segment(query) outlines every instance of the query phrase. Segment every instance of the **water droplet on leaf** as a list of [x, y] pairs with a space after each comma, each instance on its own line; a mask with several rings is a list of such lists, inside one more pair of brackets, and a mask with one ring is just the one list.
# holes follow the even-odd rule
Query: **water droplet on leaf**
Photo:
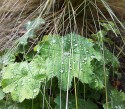
[[86, 61], [83, 60], [82, 62], [84, 63]]
[[32, 23], [30, 21], [26, 24], [30, 25]]
[[35, 88], [33, 92], [36, 93], [37, 91]]
[[56, 40], [54, 39], [53, 38], [52, 43], [56, 43]]
[[73, 45], [76, 47], [79, 45], [77, 44]]
[[83, 69], [79, 69], [82, 71], [83, 71]]
[[28, 79], [29, 82], [32, 80]]
[[64, 56], [69, 56], [71, 54], [68, 52], [64, 52]]
[[63, 70], [60, 70], [61, 73], [63, 73]]
[[95, 58], [95, 56], [91, 56], [91, 58]]
[[88, 60], [87, 59], [87, 58], [88, 57], [84, 58], [84, 61]]

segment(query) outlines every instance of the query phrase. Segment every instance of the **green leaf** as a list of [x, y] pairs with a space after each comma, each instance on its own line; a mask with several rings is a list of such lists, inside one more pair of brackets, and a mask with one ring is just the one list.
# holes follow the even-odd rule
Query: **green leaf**
[[32, 38], [36, 36], [35, 33], [36, 30], [40, 28], [39, 27], [40, 25], [45, 23], [45, 21], [41, 18], [37, 17], [39, 18], [34, 19], [36, 20], [30, 21], [26, 24], [26, 26], [27, 32], [20, 38], [19, 39], [17, 42], [19, 42], [19, 44], [24, 45], [28, 44], [27, 43], [28, 38]]
[[5, 95], [1, 88], [0, 89], [0, 100], [2, 100], [5, 96]]
[[98, 43], [105, 41], [106, 38], [105, 37], [107, 34], [107, 32], [103, 30], [98, 31], [96, 34], [92, 34], [91, 36], [98, 41], [100, 42]]
[[104, 55], [105, 61], [107, 64], [110, 63], [112, 67], [117, 68], [119, 67], [119, 63], [118, 58], [105, 47], [104, 47], [103, 51], [104, 49]]
[[106, 76], [107, 81], [105, 82], [108, 82], [108, 79], [109, 73], [106, 67], [104, 70], [103, 65], [100, 64], [102, 63], [97, 61], [93, 63], [95, 64], [94, 67], [93, 73], [94, 71], [93, 79], [93, 83], [89, 84], [89, 88], [90, 87], [94, 89], [99, 89], [97, 90], [102, 89], [104, 88], [105, 78]]
[[110, 21], [102, 21], [98, 23], [100, 23], [100, 24], [105, 30], [106, 31], [108, 32], [110, 30], [114, 32], [116, 34], [120, 34], [120, 32], [116, 24]]
[[8, 52], [4, 54], [5, 55], [0, 56], [0, 66], [2, 69], [3, 65], [8, 65], [9, 63], [13, 63], [15, 59], [15, 57], [13, 53]]
[[[69, 96], [68, 99], [68, 107], [67, 105], [68, 109], [76, 109], [76, 107], [79, 109], [98, 109], [97, 105], [93, 103], [93, 102], [89, 100], [85, 101], [84, 99], [78, 98], [77, 99], [78, 101], [76, 106], [76, 100], [74, 96]], [[62, 109], [65, 109], [66, 107], [66, 97], [65, 96], [61, 96], [61, 99], [60, 96], [57, 96], [54, 101], [57, 105], [56, 104], [55, 109], [60, 109], [60, 105]]]
[[99, 52], [102, 52], [102, 57], [103, 57], [101, 62], [100, 60], [101, 64], [104, 64], [105, 61], [105, 64], [109, 64], [114, 68], [118, 68], [119, 66], [119, 62], [117, 57], [112, 53], [104, 46], [103, 48], [99, 47], [99, 45], [97, 44], [95, 44], [94, 47], [95, 50]]
[[38, 29], [40, 25], [45, 23], [45, 20], [39, 17], [35, 19], [26, 23], [26, 29], [28, 30], [32, 29], [33, 30]]
[[[66, 90], [72, 87], [71, 86], [71, 85], [73, 77], [75, 77], [79, 79], [82, 83], [90, 84], [96, 81], [95, 76], [98, 78], [99, 78], [94, 71], [94, 62], [92, 65], [92, 61], [95, 59], [99, 61], [102, 61], [103, 59], [102, 54], [101, 52], [94, 49], [94, 43], [90, 40], [79, 35], [72, 33], [62, 37], [55, 35], [51, 35], [45, 36], [41, 42], [33, 49], [39, 53], [39, 54], [45, 61], [44, 60], [45, 69], [48, 79], [54, 77], [55, 75], [58, 79], [59, 86], [62, 90]], [[99, 87], [100, 90], [104, 84], [102, 82], [101, 86], [96, 84], [95, 88]], [[101, 67], [101, 70], [103, 70], [103, 67]]]
[[21, 102], [25, 99], [31, 99], [35, 97], [37, 96], [35, 95], [38, 95], [40, 88], [41, 82], [44, 81], [45, 77], [44, 71], [41, 67], [40, 58], [36, 57], [34, 60], [29, 63], [25, 62], [9, 64], [8, 66], [3, 69], [4, 74], [2, 78], [2, 84], [3, 90], [6, 94], [7, 93], [11, 92], [11, 97], [12, 95], [13, 100]]
[[[0, 109], [32, 109], [33, 108], [33, 109], [39, 109], [38, 104], [37, 103], [34, 103], [32, 104], [32, 101], [24, 102], [23, 103], [18, 103], [11, 100], [10, 98], [7, 98], [7, 100], [2, 100], [0, 101]], [[31, 104], [32, 104], [32, 105]]]
[[112, 40], [110, 38], [104, 37], [107, 35], [107, 31], [103, 30], [98, 31], [96, 34], [93, 34], [91, 35], [93, 39], [97, 41], [97, 43], [101, 43], [106, 42], [112, 44], [113, 44]]
[[[120, 91], [113, 89], [115, 90], [111, 90], [111, 95], [110, 93], [109, 99], [110, 99], [108, 103], [109, 109], [124, 109], [125, 105], [125, 93], [123, 92], [118, 92]], [[104, 109], [106, 109], [106, 104], [103, 105]]]

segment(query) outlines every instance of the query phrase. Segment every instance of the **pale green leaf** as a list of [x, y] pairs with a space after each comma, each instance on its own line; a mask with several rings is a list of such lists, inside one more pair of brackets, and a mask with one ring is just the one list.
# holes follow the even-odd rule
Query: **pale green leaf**
[[5, 96], [5, 95], [1, 88], [0, 89], [0, 100], [2, 100]]
[[44, 71], [41, 67], [40, 58], [36, 58], [31, 62], [29, 63], [25, 62], [9, 64], [6, 68], [3, 69], [4, 74], [2, 78], [2, 84], [3, 90], [6, 94], [7, 93], [11, 92], [11, 97], [12, 95], [13, 100], [21, 102], [25, 99], [31, 99], [35, 97], [37, 96], [35, 95], [38, 95], [40, 88], [41, 83], [39, 82], [44, 81], [45, 77]]
[[26, 24], [26, 26], [27, 32], [20, 38], [19, 39], [17, 42], [19, 42], [19, 44], [26, 45], [27, 43], [28, 38], [32, 38], [36, 36], [35, 33], [35, 32], [39, 27], [40, 25], [45, 23], [44, 19], [37, 17], [39, 18], [34, 19], [36, 20], [30, 21]]

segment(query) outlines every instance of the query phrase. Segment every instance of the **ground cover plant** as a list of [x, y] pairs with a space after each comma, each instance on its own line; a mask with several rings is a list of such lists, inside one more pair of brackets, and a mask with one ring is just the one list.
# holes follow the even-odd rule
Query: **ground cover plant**
[[[125, 94], [124, 79], [124, 75], [121, 71], [122, 67], [120, 66], [124, 65], [124, 37], [122, 37], [124, 29], [124, 24], [121, 19], [121, 15], [117, 15], [117, 8], [115, 9], [111, 6], [112, 2], [103, 0], [98, 1], [94, 0], [81, 0], [77, 1], [73, 0], [61, 0], [53, 1], [49, 0], [41, 2], [38, 6], [39, 0], [25, 3], [23, 0], [18, 3], [22, 5], [25, 4], [20, 15], [16, 18], [16, 22], [15, 26], [12, 22], [12, 28], [16, 27], [20, 20], [24, 19], [21, 23], [16, 31], [14, 29], [11, 33], [11, 37], [10, 40], [6, 42], [6, 44], [1, 47], [0, 58], [0, 109], [125, 109]], [[26, 8], [26, 6], [33, 3], [33, 7], [30, 8], [36, 10], [32, 12]], [[4, 10], [5, 13], [1, 12], [5, 20], [8, 11]], [[31, 12], [31, 18], [26, 18]], [[14, 7], [10, 4], [7, 8]], [[5, 0], [2, 4], [7, 3]], [[121, 39], [117, 42], [117, 38]], [[8, 2], [12, 4], [12, 1]], [[3, 7], [8, 5], [2, 5]], [[22, 15], [24, 18], [21, 18]], [[112, 8], [114, 11], [113, 13]]]

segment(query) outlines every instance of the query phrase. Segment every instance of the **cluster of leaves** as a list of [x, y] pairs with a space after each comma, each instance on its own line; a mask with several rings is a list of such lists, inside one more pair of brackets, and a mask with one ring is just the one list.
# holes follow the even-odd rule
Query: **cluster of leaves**
[[[2, 89], [0, 89], [0, 99], [2, 103], [7, 99], [5, 94], [10, 94], [12, 99], [12, 101], [20, 102], [25, 104], [25, 100], [27, 99], [31, 100], [32, 99], [38, 99], [40, 92], [42, 97], [45, 98], [47, 102], [48, 98], [49, 98], [47, 94], [42, 93], [43, 87], [49, 88], [50, 81], [56, 81], [51, 87], [54, 91], [54, 87], [56, 87], [55, 92], [51, 93], [56, 97], [51, 97], [52, 101], [51, 99], [49, 103], [46, 103], [49, 107], [57, 109], [62, 108], [68, 107], [68, 109], [75, 109], [76, 107], [80, 109], [98, 109], [97, 102], [100, 99], [96, 97], [94, 99], [91, 94], [95, 93], [95, 92], [99, 91], [100, 96], [105, 91], [105, 89], [108, 85], [108, 81], [110, 68], [117, 69], [119, 64], [117, 59], [105, 46], [101, 46], [97, 43], [93, 42], [93, 40], [86, 38], [74, 33], [72, 33], [65, 36], [53, 35], [48, 35], [43, 38], [41, 42], [34, 47], [34, 52], [36, 55], [29, 60], [25, 60], [21, 62], [12, 62], [5, 66], [2, 70], [2, 74], [1, 83]], [[29, 36], [33, 36], [34, 32], [38, 27], [40, 25], [34, 27], [31, 21], [30, 24], [27, 28], [29, 31], [25, 34], [28, 34], [21, 38], [23, 39], [19, 39], [19, 43], [25, 45], [27, 44], [27, 40]], [[82, 85], [81, 90], [83, 91], [81, 92], [69, 94], [68, 102], [66, 100], [67, 92], [73, 89], [77, 89], [75, 88], [80, 86], [76, 83], [76, 78]], [[114, 104], [115, 100], [114, 96], [119, 93], [121, 93], [114, 90], [111, 91], [112, 97], [109, 97], [111, 103], [109, 103], [110, 107], [115, 109], [120, 104]], [[16, 103], [17, 109], [21, 109], [23, 108], [30, 109], [25, 105], [24, 107], [20, 107], [20, 104]], [[125, 101], [123, 93], [122, 95], [123, 99], [121, 99], [121, 106], [123, 106], [123, 101]], [[79, 94], [85, 93], [90, 92], [89, 94], [83, 97]], [[104, 97], [102, 104], [105, 109], [105, 99]], [[84, 86], [88, 87], [88, 91], [84, 90]], [[97, 33], [96, 36], [103, 36], [98, 33]], [[37, 19], [38, 21], [43, 22], [43, 20]], [[39, 103], [39, 108], [43, 107]], [[58, 86], [54, 85], [58, 82]], [[8, 103], [8, 108], [11, 107]], [[56, 77], [58, 81], [55, 80]], [[63, 93], [61, 95], [60, 91]]]

